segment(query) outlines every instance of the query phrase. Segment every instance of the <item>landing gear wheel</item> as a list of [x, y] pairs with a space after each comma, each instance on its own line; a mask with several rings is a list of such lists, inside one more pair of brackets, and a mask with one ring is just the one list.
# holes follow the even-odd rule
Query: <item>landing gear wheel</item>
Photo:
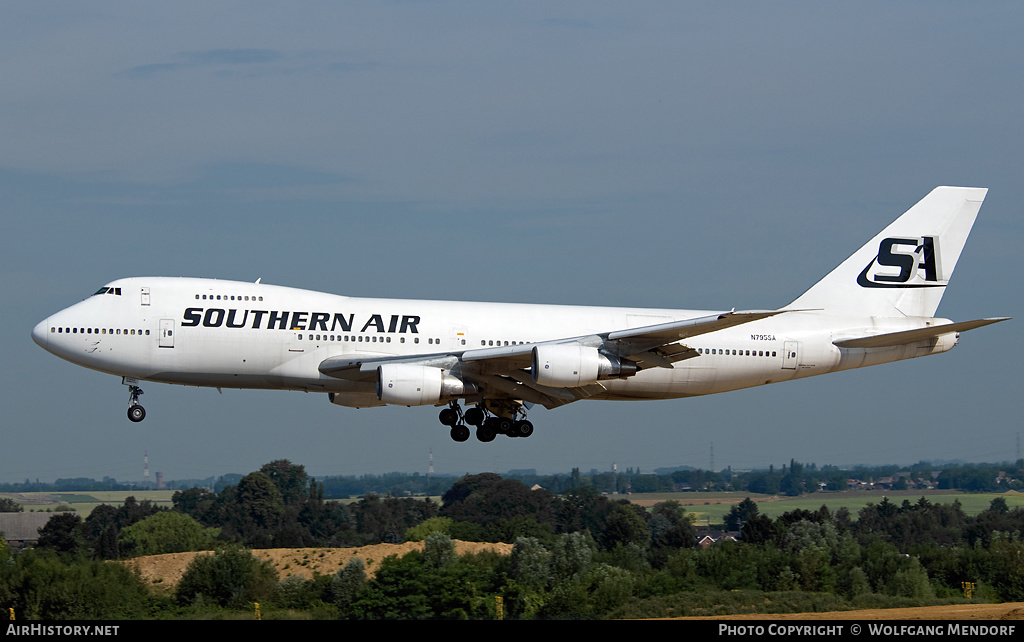
[[443, 408], [439, 414], [439, 421], [444, 425], [454, 427], [458, 421], [458, 413], [452, 408]]
[[453, 440], [457, 442], [464, 442], [468, 440], [470, 436], [470, 429], [464, 425], [460, 424], [451, 428], [450, 435]]
[[139, 397], [144, 393], [140, 387], [133, 385], [129, 385], [129, 406], [127, 411], [127, 415], [131, 422], [139, 423], [144, 419], [146, 414], [144, 409], [138, 402]]
[[505, 417], [497, 417], [495, 423], [495, 432], [508, 435], [511, 433], [514, 425], [512, 419]]
[[477, 438], [481, 442], [492, 442], [495, 438], [495, 432], [490, 426], [485, 423], [485, 425], [477, 428], [476, 434]]
[[146, 415], [145, 409], [140, 405], [136, 404], [129, 407], [127, 413], [128, 418], [133, 422], [137, 423], [142, 421]]
[[525, 420], [515, 422], [512, 432], [514, 432], [516, 436], [524, 438], [531, 436], [534, 431], [534, 427], [531, 421]]
[[465, 419], [468, 424], [479, 427], [485, 423], [485, 416], [483, 410], [478, 407], [468, 409], [465, 413]]

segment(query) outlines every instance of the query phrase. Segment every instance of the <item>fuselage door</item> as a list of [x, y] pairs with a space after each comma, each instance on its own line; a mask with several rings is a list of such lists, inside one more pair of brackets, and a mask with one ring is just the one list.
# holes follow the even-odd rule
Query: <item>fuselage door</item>
[[141, 287], [141, 306], [150, 306], [150, 287]]
[[799, 341], [784, 341], [783, 369], [796, 369], [797, 367], [799, 355]]
[[159, 347], [164, 348], [174, 348], [174, 336], [175, 324], [174, 319], [160, 319], [160, 326]]

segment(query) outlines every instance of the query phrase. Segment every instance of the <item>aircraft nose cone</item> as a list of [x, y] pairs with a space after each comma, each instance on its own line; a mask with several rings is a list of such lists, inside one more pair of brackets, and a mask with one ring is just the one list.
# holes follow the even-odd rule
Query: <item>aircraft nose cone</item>
[[32, 337], [35, 343], [46, 350], [47, 344], [49, 329], [49, 319], [45, 319], [37, 324], [32, 331]]

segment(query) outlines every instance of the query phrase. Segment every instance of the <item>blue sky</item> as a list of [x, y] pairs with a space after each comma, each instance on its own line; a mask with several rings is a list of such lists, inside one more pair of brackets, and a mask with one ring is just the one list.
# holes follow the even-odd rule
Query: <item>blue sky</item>
[[799, 461], [838, 465], [948, 459], [995, 461], [1015, 459], [1022, 412], [1018, 366], [1024, 356], [1015, 321], [970, 332], [946, 355], [711, 397], [648, 403], [587, 402], [530, 413], [538, 431], [531, 439], [453, 444], [431, 408], [345, 409], [313, 394], [145, 386], [148, 419], [136, 426], [123, 416], [128, 394], [118, 379], [64, 363], [31, 343], [33, 324], [123, 275], [203, 276], [264, 282], [363, 296], [715, 309], [779, 307], [789, 302], [938, 184], [989, 187], [989, 195], [938, 313], [954, 320], [1020, 315], [1024, 53], [1018, 31], [1024, 11], [1017, 3], [813, 3], [545, 2], [217, 3], [7, 3], [0, 11], [0, 259], [5, 356], [0, 481], [86, 476], [141, 479], [143, 451], [167, 479], [248, 472], [273, 459], [289, 458], [315, 475], [426, 471], [430, 451], [437, 471], [457, 473], [526, 468], [552, 471], [710, 464], [740, 469]]

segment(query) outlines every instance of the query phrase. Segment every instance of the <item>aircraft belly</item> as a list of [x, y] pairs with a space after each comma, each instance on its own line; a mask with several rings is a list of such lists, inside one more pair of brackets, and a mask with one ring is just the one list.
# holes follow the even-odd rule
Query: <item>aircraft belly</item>
[[207, 387], [217, 387], [243, 389], [271, 389], [286, 388], [278, 378], [261, 375], [230, 373], [192, 372], [175, 371], [171, 372], [164, 371], [151, 374], [143, 377], [146, 381], [183, 385]]
[[600, 382], [608, 391], [590, 398], [598, 399], [613, 400], [642, 399], [664, 399], [688, 396], [687, 385], [688, 381], [685, 372], [679, 366], [671, 368], [655, 368], [643, 371], [634, 376], [627, 379], [613, 379]]
[[715, 392], [722, 386], [720, 369], [706, 365], [698, 365], [697, 359], [675, 364], [672, 368], [655, 368], [643, 371], [630, 379], [606, 381], [602, 382], [610, 392], [592, 397], [603, 399], [667, 399], [699, 396]]
[[136, 377], [142, 380], [179, 385], [239, 389], [268, 389], [295, 390], [311, 392], [364, 393], [376, 394], [376, 385], [328, 378], [318, 379], [314, 377], [296, 378], [286, 378], [264, 374], [223, 373], [217, 374], [204, 371], [194, 372], [179, 372], [150, 373]]

